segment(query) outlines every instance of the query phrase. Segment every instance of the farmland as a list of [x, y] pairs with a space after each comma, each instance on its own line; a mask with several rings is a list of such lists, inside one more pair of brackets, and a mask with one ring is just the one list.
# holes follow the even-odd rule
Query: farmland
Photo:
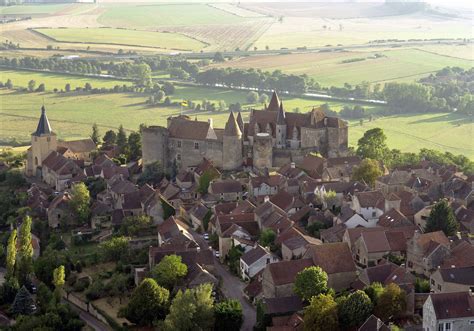
[[52, 15], [64, 9], [71, 5], [65, 4], [45, 4], [43, 5], [21, 5], [4, 7], [0, 7], [0, 15], [43, 15], [48, 14]]
[[67, 29], [36, 29], [34, 30], [60, 42], [73, 42], [84, 43], [107, 44], [142, 46], [170, 49], [198, 51], [206, 45], [196, 40], [177, 33], [169, 33], [131, 30], [108, 28], [69, 28]]
[[[474, 66], [474, 60], [461, 59], [412, 48], [371, 52], [358, 51], [330, 53], [306, 53], [282, 55], [255, 56], [237, 59], [218, 65], [222, 67], [245, 68], [256, 68], [271, 71], [279, 69], [286, 73], [308, 75], [324, 86], [341, 86], [345, 83], [355, 84], [364, 81], [375, 83], [395, 80], [412, 81], [447, 66], [455, 66], [467, 68]], [[364, 59], [361, 61], [347, 62], [352, 59]]]
[[15, 87], [27, 87], [30, 80], [34, 80], [37, 85], [44, 83], [47, 91], [51, 91], [55, 89], [62, 90], [68, 82], [71, 84], [71, 89], [73, 90], [77, 87], [84, 87], [85, 83], [90, 83], [93, 87], [100, 88], [104, 87], [111, 88], [117, 85], [130, 85], [131, 83], [126, 81], [91, 77], [87, 77], [74, 75], [60, 74], [41, 72], [10, 70], [0, 69], [0, 81], [5, 82], [10, 79]]

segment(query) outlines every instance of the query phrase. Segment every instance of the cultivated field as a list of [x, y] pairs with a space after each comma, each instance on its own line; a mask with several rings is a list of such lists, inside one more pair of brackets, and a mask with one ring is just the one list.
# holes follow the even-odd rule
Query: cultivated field
[[70, 6], [69, 4], [44, 4], [42, 5], [21, 5], [4, 7], [0, 7], [0, 15], [23, 15], [27, 16], [44, 15], [53, 15]]
[[[218, 67], [251, 68], [257, 68], [270, 71], [279, 69], [286, 73], [297, 74], [307, 74], [324, 86], [341, 86], [345, 83], [355, 84], [364, 81], [372, 83], [381, 83], [394, 80], [401, 81], [413, 81], [448, 66], [456, 66], [466, 68], [474, 66], [474, 60], [461, 59], [450, 56], [437, 54], [419, 49], [412, 48], [410, 49], [398, 49], [383, 51], [360, 51], [321, 53], [307, 53], [279, 55], [253, 56], [234, 60], [219, 64]], [[365, 60], [346, 63], [343, 62], [352, 59], [363, 59]]]
[[84, 87], [85, 83], [90, 83], [93, 88], [103, 88], [101, 87], [111, 88], [117, 85], [131, 85], [131, 82], [119, 80], [91, 77], [87, 77], [76, 75], [60, 74], [41, 72], [27, 71], [0, 69], [0, 81], [5, 82], [10, 79], [15, 87], [27, 87], [30, 80], [34, 80], [37, 86], [43, 82], [47, 91], [53, 91], [54, 89], [63, 90], [68, 82], [71, 86], [71, 90], [73, 90], [77, 87]]
[[159, 48], [179, 50], [197, 51], [205, 47], [205, 44], [196, 40], [180, 34], [174, 33], [155, 32], [147, 31], [130, 30], [110, 28], [78, 28], [56, 29], [36, 29], [34, 30], [48, 37], [60, 42], [88, 43], [103, 44], [110, 44], [132, 46], [146, 46], [155, 48]]

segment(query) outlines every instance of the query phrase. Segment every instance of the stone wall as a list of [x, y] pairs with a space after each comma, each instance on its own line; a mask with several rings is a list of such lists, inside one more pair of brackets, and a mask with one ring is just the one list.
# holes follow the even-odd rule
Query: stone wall
[[225, 170], [233, 170], [241, 167], [243, 159], [242, 156], [242, 141], [240, 136], [229, 136], [223, 135], [223, 155], [222, 168]]
[[272, 139], [270, 135], [261, 133], [255, 137], [253, 148], [253, 166], [259, 169], [268, 168], [272, 167], [273, 158], [273, 154]]
[[153, 127], [144, 128], [142, 131], [142, 153], [143, 163], [145, 166], [149, 164], [153, 163], [157, 161], [166, 169], [170, 166], [169, 161], [167, 153], [168, 145], [168, 131], [166, 128], [158, 126], [151, 126]]
[[170, 138], [169, 141], [169, 153], [168, 157], [170, 162], [177, 160], [178, 167], [181, 169], [183, 168], [194, 167], [200, 163], [204, 157], [213, 162], [215, 166], [220, 167], [222, 166], [222, 142], [210, 140], [194, 140]]

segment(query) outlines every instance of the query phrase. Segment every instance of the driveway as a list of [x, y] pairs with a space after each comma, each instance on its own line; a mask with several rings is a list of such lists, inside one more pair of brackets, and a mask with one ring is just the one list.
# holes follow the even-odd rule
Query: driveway
[[[254, 306], [249, 303], [243, 295], [243, 289], [247, 284], [243, 282], [229, 271], [226, 266], [222, 265], [217, 258], [214, 257], [215, 274], [221, 278], [221, 290], [226, 297], [239, 300], [241, 303], [243, 311], [244, 321], [241, 330], [244, 331], [251, 331], [256, 323], [256, 310]], [[202, 249], [208, 249], [209, 243], [199, 234], [194, 231], [191, 231], [196, 241]]]

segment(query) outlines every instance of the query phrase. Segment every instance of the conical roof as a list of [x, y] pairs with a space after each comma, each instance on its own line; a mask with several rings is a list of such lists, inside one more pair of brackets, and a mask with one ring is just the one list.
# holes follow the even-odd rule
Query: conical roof
[[47, 117], [45, 108], [43, 105], [41, 109], [41, 114], [36, 131], [35, 130], [34, 135], [39, 136], [46, 134], [51, 134], [52, 132], [51, 126]]
[[278, 96], [276, 92], [274, 91], [271, 98], [269, 105], [268, 104], [267, 110], [272, 111], [279, 111], [280, 105], [280, 101]]
[[285, 116], [286, 118], [285, 112], [283, 108], [283, 104], [281, 101], [279, 109], [277, 116], [277, 122], [276, 120], [277, 125], [285, 125], [286, 123]]
[[242, 116], [240, 111], [239, 111], [237, 116], [237, 120], [236, 118], [238, 124], [241, 131], [242, 133], [244, 129], [244, 124]]
[[225, 126], [224, 133], [224, 135], [229, 136], [241, 136], [241, 134], [242, 134], [238, 124], [232, 111], [231, 110], [229, 117], [229, 118]]

